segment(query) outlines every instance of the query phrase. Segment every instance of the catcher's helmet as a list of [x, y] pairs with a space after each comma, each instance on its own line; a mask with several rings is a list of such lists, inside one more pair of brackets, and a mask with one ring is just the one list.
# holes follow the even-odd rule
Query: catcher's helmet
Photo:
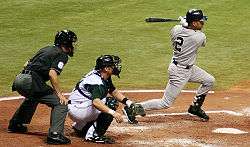
[[112, 55], [101, 55], [101, 56], [97, 58], [95, 68], [96, 70], [100, 70], [106, 67], [112, 67], [113, 69], [113, 75], [115, 75], [119, 77], [119, 75], [121, 71], [121, 60], [118, 56]]
[[73, 31], [67, 30], [63, 30], [59, 32], [57, 32], [57, 35], [56, 33], [55, 38], [54, 45], [59, 46], [63, 45], [68, 48], [71, 48], [70, 52], [68, 54], [71, 56], [73, 56], [73, 52], [75, 47], [74, 44], [77, 40], [77, 36]]
[[194, 21], [203, 21], [207, 20], [207, 16], [203, 16], [203, 14], [202, 10], [196, 9], [191, 9], [187, 11], [186, 15], [186, 19], [187, 23], [192, 23]]

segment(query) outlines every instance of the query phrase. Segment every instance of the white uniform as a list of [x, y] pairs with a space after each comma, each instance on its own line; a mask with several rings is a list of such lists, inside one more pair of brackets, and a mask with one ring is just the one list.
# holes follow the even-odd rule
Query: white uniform
[[[85, 85], [96, 85], [98, 86], [105, 85], [100, 75], [96, 70], [92, 70], [92, 71], [88, 73], [85, 77], [83, 77], [77, 85], [75, 89], [74, 89], [69, 97], [69, 99], [71, 102], [71, 104], [68, 104], [69, 112], [69, 116], [72, 120], [74, 122], [72, 126], [74, 126], [76, 129], [81, 130], [88, 122], [95, 121], [98, 117], [98, 116], [101, 112], [92, 105], [93, 98], [88, 86]], [[86, 134], [86, 138], [90, 136], [93, 136], [94, 131], [94, 127], [92, 125]], [[105, 103], [106, 101], [106, 97], [100, 97], [103, 102]]]
[[201, 84], [197, 91], [197, 96], [199, 95], [206, 94], [212, 87], [215, 80], [214, 77], [202, 69], [195, 65], [196, 60], [199, 47], [205, 46], [206, 42], [206, 37], [204, 33], [198, 30], [194, 30], [186, 28], [180, 25], [177, 25], [172, 28], [170, 35], [173, 49], [173, 57], [168, 69], [169, 75], [169, 81], [167, 85], [162, 99], [154, 99], [147, 101], [141, 103], [145, 110], [167, 108], [171, 106], [187, 82], [201, 83]]

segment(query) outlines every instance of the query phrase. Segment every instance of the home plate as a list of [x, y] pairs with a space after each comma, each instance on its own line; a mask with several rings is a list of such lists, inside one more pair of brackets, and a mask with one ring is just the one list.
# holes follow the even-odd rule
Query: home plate
[[214, 130], [211, 132], [218, 133], [233, 134], [245, 134], [249, 132], [242, 131], [238, 129], [232, 128], [218, 128]]

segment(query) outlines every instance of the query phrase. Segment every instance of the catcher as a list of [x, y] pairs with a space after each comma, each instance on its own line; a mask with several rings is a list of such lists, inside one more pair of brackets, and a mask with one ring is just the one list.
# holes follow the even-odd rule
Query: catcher
[[[119, 105], [118, 101], [125, 105], [131, 110], [131, 114], [144, 116], [145, 114], [144, 110], [140, 104], [136, 104], [134, 103], [117, 90], [115, 86], [113, 85], [111, 76], [115, 75], [119, 77], [121, 70], [121, 60], [118, 56], [110, 55], [103, 55], [98, 57], [96, 61], [96, 65], [94, 69], [84, 76], [76, 85], [71, 94], [69, 98], [70, 102], [68, 106], [69, 110], [69, 116], [73, 122], [72, 126], [74, 130], [78, 137], [85, 138], [86, 141], [97, 143], [108, 144], [112, 144], [116, 142], [113, 139], [104, 135], [112, 121], [114, 117], [117, 123], [122, 123], [123, 119], [122, 115], [116, 111]], [[108, 93], [111, 97], [108, 97]]]

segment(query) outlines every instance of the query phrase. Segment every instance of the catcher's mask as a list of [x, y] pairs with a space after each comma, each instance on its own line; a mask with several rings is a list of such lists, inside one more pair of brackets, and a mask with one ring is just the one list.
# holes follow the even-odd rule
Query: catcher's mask
[[72, 57], [74, 53], [74, 49], [76, 49], [76, 46], [77, 36], [73, 31], [67, 30], [63, 30], [59, 32], [57, 32], [56, 36], [55, 34], [55, 38], [54, 45], [57, 46], [64, 46], [66, 47], [68, 51], [68, 55], [71, 57]]
[[187, 11], [186, 16], [186, 20], [188, 24], [192, 23], [194, 21], [207, 21], [208, 17], [203, 15], [203, 14], [202, 10], [196, 9], [191, 9]]
[[101, 56], [97, 58], [95, 68], [96, 70], [100, 70], [106, 67], [112, 67], [113, 71], [112, 74], [117, 76], [118, 78], [121, 71], [122, 66], [121, 65], [121, 60], [118, 56], [112, 55], [101, 55]]

